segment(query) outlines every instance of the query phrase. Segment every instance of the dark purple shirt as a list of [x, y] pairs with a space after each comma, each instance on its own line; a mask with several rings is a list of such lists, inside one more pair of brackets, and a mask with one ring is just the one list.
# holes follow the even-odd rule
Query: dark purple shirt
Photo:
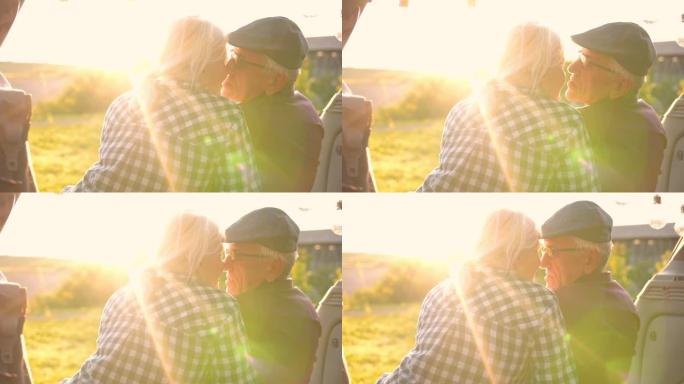
[[657, 114], [650, 105], [641, 100], [637, 100], [636, 95], [632, 93], [617, 99], [605, 99], [579, 110], [584, 119], [599, 176], [601, 191], [608, 192], [649, 192], [655, 190], [666, 143], [665, 131]]
[[309, 192], [313, 185], [317, 169], [323, 134], [322, 123], [314, 106], [304, 95], [291, 89], [285, 89], [271, 96], [260, 96], [241, 105], [252, 139], [256, 161], [262, 180], [262, 192]]
[[312, 371], [321, 330], [320, 321], [311, 300], [300, 290], [294, 286], [291, 278], [263, 284], [236, 297], [238, 301], [245, 326], [251, 356], [253, 357], [259, 383], [307, 384]]
[[622, 383], [628, 371], [634, 351], [640, 321], [631, 297], [611, 276], [608, 271], [584, 276], [572, 284], [560, 288], [556, 293], [566, 325], [576, 363], [579, 383]]

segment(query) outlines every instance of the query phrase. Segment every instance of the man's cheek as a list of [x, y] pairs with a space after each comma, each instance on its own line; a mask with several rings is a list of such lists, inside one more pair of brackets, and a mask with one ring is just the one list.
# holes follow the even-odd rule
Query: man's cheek
[[227, 282], [228, 290], [231, 295], [237, 295], [242, 293], [243, 279], [242, 274], [237, 272], [238, 271], [228, 272]]

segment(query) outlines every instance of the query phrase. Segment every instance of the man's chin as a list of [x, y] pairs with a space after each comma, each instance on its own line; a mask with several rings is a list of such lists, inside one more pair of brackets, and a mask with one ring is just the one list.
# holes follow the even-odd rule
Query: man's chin
[[244, 290], [240, 285], [233, 283], [231, 285], [230, 281], [227, 285], [227, 292], [232, 296], [237, 296], [244, 292]]
[[547, 275], [545, 278], [546, 286], [549, 289], [553, 291], [554, 291], [560, 288], [558, 283], [555, 277]]
[[565, 93], [565, 96], [567, 100], [574, 103], [583, 104], [587, 104], [579, 94], [572, 84], [571, 80], [569, 83], [568, 81], [568, 87]]

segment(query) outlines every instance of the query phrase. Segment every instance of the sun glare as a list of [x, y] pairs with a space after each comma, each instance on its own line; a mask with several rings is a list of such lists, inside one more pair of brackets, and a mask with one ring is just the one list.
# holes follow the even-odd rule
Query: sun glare
[[[356, 225], [345, 227], [344, 242], [344, 252], [376, 254], [401, 257], [413, 257], [427, 260], [459, 262], [472, 258], [486, 216], [497, 209], [503, 208], [521, 211], [533, 219], [538, 226], [564, 205], [579, 200], [587, 200], [587, 196], [580, 194], [560, 193], [537, 196], [533, 194], [473, 194], [461, 193], [459, 198], [446, 194], [417, 195], [403, 194], [384, 196], [380, 199], [357, 198], [353, 196], [345, 196], [345, 220]], [[615, 194], [602, 194], [590, 198], [610, 214], [615, 225], [648, 224], [653, 213], [652, 194], [634, 194], [630, 196]], [[682, 200], [665, 196], [663, 200], [664, 211], [670, 215], [664, 218], [667, 222], [674, 222]]]
[[[365, 8], [345, 49], [344, 56], [344, 66], [350, 68], [369, 68], [402, 70], [432, 73], [450, 76], [482, 78], [492, 74], [507, 32], [516, 24], [528, 21], [535, 21], [550, 27], [560, 35], [563, 43], [566, 61], [574, 59], [578, 47], [569, 39], [571, 35], [612, 21], [630, 21], [638, 23], [648, 31], [654, 41], [676, 40], [683, 30], [680, 19], [681, 11], [676, 2], [666, 1], [641, 2], [637, 1], [606, 0], [598, 2], [592, 0], [562, 1], [523, 0], [517, 1], [495, 0], [478, 0], [473, 7], [465, 0], [409, 1], [408, 7], [400, 7], [396, 0], [374, 0]], [[376, 54], [382, 46], [382, 55]]]
[[103, 0], [95, 1], [73, 0], [25, 1], [2, 48], [2, 61], [61, 64], [110, 70], [131, 71], [147, 65], [155, 59], [171, 22], [181, 17], [193, 15], [208, 19], [227, 32], [262, 17], [280, 15], [289, 17], [299, 25], [306, 36], [337, 35], [340, 29], [339, 7], [331, 7], [329, 3], [311, 0], [296, 0], [285, 2], [274, 0], [255, 0], [241, 3], [209, 0], [179, 1], [145, 0], [141, 1]]
[[[166, 225], [175, 214], [186, 211], [204, 215], [217, 223], [220, 228], [226, 228], [241, 216], [253, 210], [266, 206], [280, 207], [291, 216], [302, 230], [331, 230], [339, 218], [335, 211], [337, 199], [325, 196], [315, 197], [301, 194], [285, 197], [275, 195], [255, 196], [245, 195], [237, 196], [197, 194], [142, 194], [133, 199], [127, 194], [55, 194], [43, 193], [39, 195], [21, 195], [5, 227], [0, 235], [0, 256], [32, 256], [94, 262], [128, 268], [134, 268], [148, 263], [156, 252]], [[299, 209], [305, 207], [305, 212]]]

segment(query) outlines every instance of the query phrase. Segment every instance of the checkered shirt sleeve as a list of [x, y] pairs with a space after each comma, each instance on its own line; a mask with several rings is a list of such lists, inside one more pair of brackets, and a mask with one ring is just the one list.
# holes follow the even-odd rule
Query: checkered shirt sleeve
[[[563, 337], [564, 327], [557, 302], [551, 293], [541, 286], [519, 280], [504, 279], [486, 281], [466, 298], [453, 281], [445, 281], [432, 290], [424, 301], [419, 318], [415, 346], [404, 358], [394, 372], [383, 375], [376, 384], [455, 383], [576, 383], [575, 369], [568, 343]], [[486, 285], [497, 283], [495, 288]]]
[[481, 94], [475, 95], [455, 105], [448, 115], [443, 132], [439, 164], [426, 178], [418, 191], [423, 192], [476, 191], [522, 191], [535, 192], [558, 191], [598, 191], [596, 172], [587, 134], [580, 114], [569, 105], [538, 95], [524, 92], [504, 83], [494, 82]]
[[253, 155], [251, 139], [241, 112], [236, 104], [226, 99], [187, 85], [169, 81], [155, 80], [150, 87], [154, 92], [145, 93], [141, 88], [122, 95], [111, 104], [104, 118], [99, 152], [100, 158], [85, 174], [79, 183], [64, 190], [75, 192], [166, 192], [259, 191], [260, 181]]
[[63, 384], [93, 384], [138, 383], [142, 384], [209, 383], [228, 383], [245, 384], [254, 382], [255, 376], [253, 369], [248, 363], [245, 331], [236, 301], [222, 292], [207, 286], [177, 284], [168, 286], [156, 297], [150, 300], [143, 298], [140, 290], [129, 287], [119, 291], [110, 298], [102, 315], [96, 351], [82, 366], [75, 376], [63, 382]]

